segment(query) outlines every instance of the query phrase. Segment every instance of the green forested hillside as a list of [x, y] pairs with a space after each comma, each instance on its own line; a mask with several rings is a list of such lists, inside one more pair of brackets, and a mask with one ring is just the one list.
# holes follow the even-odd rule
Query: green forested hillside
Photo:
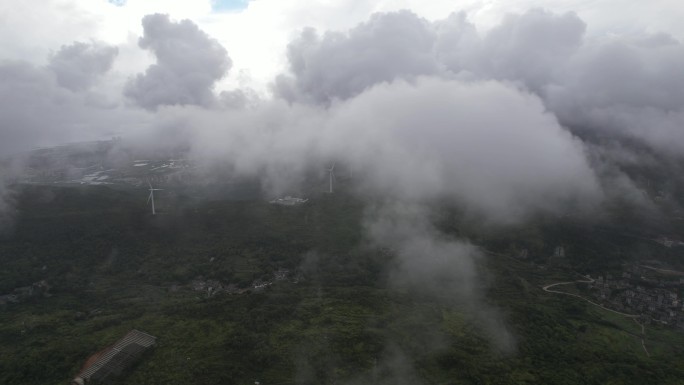
[[[362, 232], [363, 205], [344, 193], [315, 197], [303, 206], [281, 207], [258, 199], [210, 201], [192, 204], [181, 199], [162, 207], [161, 214], [151, 217], [144, 203], [145, 191], [91, 187], [83, 188], [25, 187], [16, 196], [18, 210], [13, 228], [0, 240], [0, 295], [45, 279], [50, 289], [0, 306], [0, 384], [67, 384], [87, 358], [135, 327], [157, 337], [157, 346], [124, 376], [111, 383], [160, 384], [367, 384], [684, 384], [684, 333], [657, 326], [648, 326], [645, 341], [650, 357], [642, 348], [637, 324], [582, 301], [541, 291], [543, 284], [577, 279], [573, 271], [600, 271], [634, 257], [629, 251], [638, 248], [673, 259], [678, 255], [617, 236], [603, 236], [570, 222], [561, 225], [529, 224], [522, 228], [473, 230], [457, 217], [445, 216], [442, 227], [453, 236], [466, 235], [483, 247], [499, 253], [483, 259], [483, 303], [465, 304], [450, 292], [430, 296], [386, 285], [392, 254], [368, 245]], [[495, 310], [516, 339], [513, 351], [500, 350], [491, 329], [483, 327], [478, 305]], [[544, 262], [558, 243], [568, 246], [568, 260], [556, 266]], [[212, 280], [232, 287], [233, 293], [193, 289], [193, 282]], [[530, 249], [530, 258], [522, 261], [506, 255], [523, 247]], [[254, 290], [254, 282], [272, 283]], [[286, 279], [276, 279], [277, 272], [286, 272]]]

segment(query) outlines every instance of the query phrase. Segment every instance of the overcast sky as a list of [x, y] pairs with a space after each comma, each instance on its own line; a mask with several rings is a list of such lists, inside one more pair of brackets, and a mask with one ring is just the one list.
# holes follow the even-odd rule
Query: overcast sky
[[[636, 141], [656, 152], [680, 159], [684, 150], [684, 48], [682, 44], [684, 9], [673, 0], [641, 2], [611, 0], [417, 1], [177, 0], [39, 0], [0, 3], [0, 156], [40, 146], [120, 135], [149, 144], [187, 144], [197, 158], [227, 160], [243, 173], [267, 173], [269, 184], [278, 189], [284, 179], [294, 179], [313, 163], [337, 160], [366, 170], [366, 190], [419, 201], [456, 198], [495, 217], [518, 217], [530, 210], [552, 209], [568, 199], [601, 200], [615, 182], [606, 180], [605, 169], [620, 179], [621, 190], [633, 185], [620, 172], [619, 162], [635, 157], [625, 148], [613, 145], [609, 150], [579, 140], [574, 129], [592, 130], [603, 136]], [[400, 159], [411, 166], [395, 167]]]
[[[633, 157], [628, 150], [615, 145], [609, 151], [583, 142], [573, 134], [578, 127], [606, 136], [636, 141], [660, 153], [680, 159], [684, 151], [684, 28], [684, 9], [673, 0], [642, 2], [610, 0], [416, 1], [177, 0], [38, 0], [27, 2], [2, 1], [0, 10], [0, 156], [46, 145], [120, 135], [149, 143], [189, 143], [195, 156], [229, 161], [242, 173], [267, 173], [273, 186], [279, 186], [277, 174], [296, 179], [310, 163], [337, 160], [365, 169], [374, 181], [364, 186], [370, 191], [423, 201], [455, 197], [496, 217], [516, 217], [529, 210], [556, 206], [558, 201], [590, 196], [600, 200], [610, 185], [602, 174], [620, 175], [622, 189], [631, 185], [614, 163]], [[411, 167], [393, 167], [399, 160], [410, 161]]]
[[35, 0], [23, 2], [5, 0], [0, 3], [0, 59], [21, 59], [36, 63], [44, 63], [49, 53], [57, 51], [63, 44], [94, 39], [118, 46], [131, 46], [121, 49], [115, 68], [125, 72], [142, 68], [149, 60], [149, 56], [137, 49], [137, 39], [143, 32], [141, 20], [146, 14], [157, 13], [169, 14], [173, 19], [189, 19], [217, 40], [227, 49], [234, 64], [234, 71], [222, 82], [227, 84], [250, 81], [257, 87], [263, 87], [286, 66], [285, 50], [288, 42], [300, 29], [308, 26], [320, 30], [345, 30], [365, 20], [374, 12], [408, 9], [430, 21], [445, 18], [449, 13], [463, 10], [468, 13], [468, 19], [484, 30], [498, 23], [506, 13], [520, 13], [539, 6], [557, 13], [573, 11], [588, 24], [588, 34], [601, 36], [626, 35], [641, 35], [648, 33], [666, 32], [680, 39], [684, 34], [684, 8], [678, 0], [655, 0], [644, 2], [625, 0], [552, 0], [466, 0], [462, 1], [440, 0], [390, 0], [372, 1], [350, 0], [254, 0], [108, 0]]

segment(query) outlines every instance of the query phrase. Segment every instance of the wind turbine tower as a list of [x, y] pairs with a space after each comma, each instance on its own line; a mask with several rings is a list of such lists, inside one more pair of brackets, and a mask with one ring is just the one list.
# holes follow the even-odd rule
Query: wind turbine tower
[[153, 188], [149, 180], [148, 181], [148, 182], [150, 194], [148, 198], [148, 202], [149, 204], [151, 200], [151, 205], [152, 215], [155, 215], [156, 213], [155, 209], [154, 196], [154, 191], [161, 191], [164, 189], [157, 189]]
[[333, 187], [334, 173], [335, 163], [333, 163], [331, 167], [328, 169], [327, 170], [329, 174], [329, 193], [333, 193]]

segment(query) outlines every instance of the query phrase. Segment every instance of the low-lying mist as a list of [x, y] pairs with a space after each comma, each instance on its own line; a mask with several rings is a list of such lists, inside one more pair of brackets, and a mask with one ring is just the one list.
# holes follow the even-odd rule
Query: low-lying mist
[[[654, 167], [649, 152], [659, 154], [673, 164], [681, 164], [684, 147], [684, 45], [667, 34], [603, 38], [585, 36], [586, 24], [574, 13], [557, 14], [534, 10], [506, 17], [488, 32], [481, 32], [460, 12], [433, 23], [409, 11], [376, 14], [349, 31], [323, 32], [305, 28], [287, 47], [289, 70], [273, 79], [270, 96], [259, 95], [251, 89], [215, 90], [215, 84], [231, 70], [230, 46], [225, 48], [190, 20], [177, 21], [160, 14], [145, 16], [138, 46], [152, 55], [156, 61], [136, 74], [111, 73], [121, 49], [96, 42], [73, 42], [52, 55], [46, 65], [0, 61], [0, 156], [7, 156], [39, 146], [120, 134], [136, 152], [157, 152], [172, 148], [186, 148], [189, 159], [217, 171], [208, 178], [228, 178], [219, 170], [230, 170], [231, 175], [258, 177], [273, 195], [299, 190], [308, 173], [337, 164], [351, 174], [353, 194], [370, 203], [364, 229], [372, 243], [395, 251], [390, 284], [437, 296], [454, 296], [479, 317], [497, 347], [512, 352], [515, 339], [492, 307], [484, 305], [481, 278], [475, 263], [483, 254], [466, 239], [455, 239], [437, 230], [432, 219], [441, 204], [456, 205], [481, 222], [499, 225], [520, 223], [537, 214], [597, 213], [605, 202], [619, 199], [655, 210], [641, 182], [632, 177], [634, 165]], [[0, 181], [0, 227], [10, 226], [12, 202], [4, 177]], [[639, 153], [630, 142], [646, 149]]]

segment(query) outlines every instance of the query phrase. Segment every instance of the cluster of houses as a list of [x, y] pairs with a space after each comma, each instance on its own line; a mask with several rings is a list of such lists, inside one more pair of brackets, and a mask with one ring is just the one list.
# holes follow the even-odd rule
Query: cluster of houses
[[589, 284], [593, 297], [607, 307], [622, 312], [641, 315], [642, 320], [647, 323], [658, 323], [684, 329], [684, 304], [678, 293], [684, 285], [684, 277], [676, 280], [659, 280], [647, 278], [639, 274], [639, 267], [634, 267], [632, 272], [624, 270], [620, 277], [614, 277], [610, 274], [600, 276]]
[[121, 376], [130, 368], [143, 358], [144, 353], [156, 345], [156, 337], [135, 329], [129, 332], [122, 338], [114, 344], [105, 348], [89, 357], [78, 374], [71, 382], [72, 385], [83, 385], [92, 383], [103, 384], [110, 383], [112, 379]]
[[206, 297], [209, 298], [214, 296], [220, 293], [233, 294], [240, 294], [246, 292], [250, 288], [240, 288], [234, 284], [224, 284], [220, 281], [211, 279], [205, 280], [201, 278], [197, 278], [190, 283], [190, 287], [193, 291], [206, 293]]
[[680, 246], [684, 246], [684, 242], [666, 237], [667, 236], [661, 236], [654, 241], [668, 248], [676, 247]]
[[195, 182], [197, 171], [196, 167], [185, 159], [171, 159], [161, 158], [154, 160], [142, 160], [134, 159], [132, 154], [125, 151], [116, 152], [117, 156], [111, 157], [110, 152], [117, 148], [122, 140], [114, 138], [110, 141], [104, 141], [72, 144], [57, 147], [32, 150], [22, 176], [12, 181], [16, 183], [35, 183], [39, 184], [50, 183], [90, 185], [113, 184], [127, 184], [137, 186], [147, 186], [148, 181], [154, 184], [168, 183], [175, 184]]
[[[249, 291], [256, 292], [263, 290], [277, 281], [286, 281], [290, 276], [290, 271], [286, 269], [280, 269], [273, 273], [273, 280], [266, 280], [258, 279], [254, 281], [247, 287], [240, 288], [237, 284], [225, 284], [217, 280], [211, 279], [206, 280], [201, 278], [197, 278], [190, 283], [190, 289], [197, 292], [205, 292], [208, 299], [220, 293], [231, 294], [242, 294]], [[293, 282], [297, 282], [296, 276]]]
[[34, 282], [34, 283], [28, 286], [21, 287], [15, 288], [12, 292], [8, 294], [0, 295], [0, 305], [5, 305], [9, 303], [18, 303], [26, 300], [32, 297], [37, 296], [50, 296], [49, 290], [50, 288], [49, 284], [44, 280]]
[[275, 204], [285, 206], [293, 206], [300, 205], [307, 202], [309, 200], [307, 199], [299, 198], [288, 196], [284, 196], [286, 197], [278, 198], [275, 199], [269, 202], [272, 204]]

